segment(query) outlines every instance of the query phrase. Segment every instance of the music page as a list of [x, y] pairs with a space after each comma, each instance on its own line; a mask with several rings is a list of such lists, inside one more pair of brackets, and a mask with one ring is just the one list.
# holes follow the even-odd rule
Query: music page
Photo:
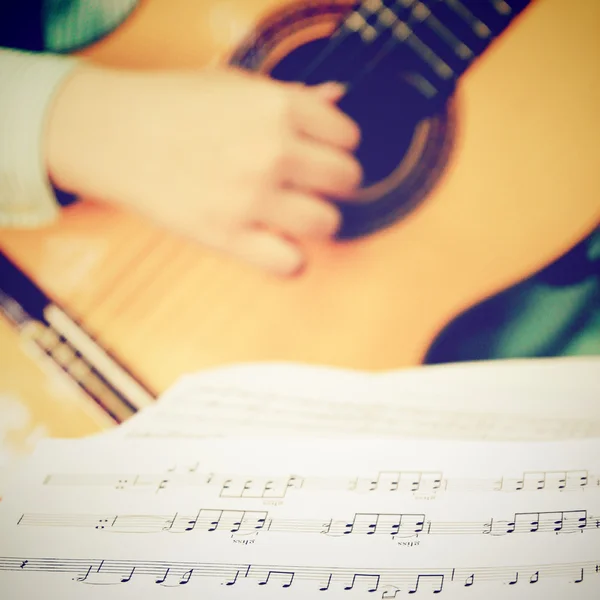
[[176, 441], [131, 440], [107, 437], [104, 442], [46, 441], [9, 487], [0, 508], [0, 596], [4, 600], [45, 598], [78, 599], [185, 598], [234, 599], [326, 599], [431, 597], [433, 593], [447, 599], [540, 599], [561, 598], [595, 600], [600, 596], [600, 440], [529, 443], [320, 439], [302, 440], [290, 438]]
[[156, 402], [128, 421], [113, 434], [139, 438], [195, 438], [237, 435], [255, 436], [291, 435], [296, 436], [463, 439], [468, 440], [555, 440], [600, 436], [600, 357], [494, 361], [431, 366], [381, 373], [371, 373], [334, 368], [284, 363], [238, 365], [184, 376]]

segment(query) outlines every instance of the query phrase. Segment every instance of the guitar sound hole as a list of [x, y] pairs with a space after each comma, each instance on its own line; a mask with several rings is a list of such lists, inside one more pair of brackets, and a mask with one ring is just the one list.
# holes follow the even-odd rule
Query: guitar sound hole
[[[399, 77], [389, 80], [384, 77], [379, 77], [354, 87], [343, 99], [339, 106], [360, 125], [362, 135], [361, 144], [355, 153], [363, 168], [363, 187], [368, 187], [389, 177], [406, 155], [411, 145], [415, 133], [416, 121], [407, 117], [408, 110], [402, 108], [406, 97], [413, 92], [406, 90], [407, 86]], [[271, 74], [274, 78], [284, 81], [297, 81], [308, 64], [321, 54], [326, 45], [326, 40], [315, 40], [296, 49], [287, 56], [272, 70]], [[336, 80], [336, 74], [342, 72], [344, 64], [335, 65], [335, 61], [328, 61], [332, 80]]]
[[268, 73], [275, 79], [293, 82], [301, 81], [311, 85], [327, 81], [338, 81], [350, 85], [339, 106], [360, 125], [362, 136], [356, 155], [363, 168], [363, 180], [354, 200], [337, 203], [343, 217], [338, 239], [349, 240], [364, 236], [391, 225], [408, 214], [424, 200], [439, 178], [448, 159], [453, 136], [454, 114], [452, 99], [444, 104], [428, 103], [409, 80], [415, 68], [407, 54], [398, 60], [382, 61], [375, 70], [366, 69], [357, 82], [356, 75], [370, 60], [365, 56], [349, 60], [344, 48], [331, 52], [307, 75], [307, 69], [321, 54], [330, 42], [322, 26], [329, 24], [332, 32], [341, 16], [350, 9], [352, 2], [348, 0], [347, 4], [326, 1], [306, 8], [303, 2], [291, 5], [265, 20], [232, 56], [231, 63], [249, 69]]

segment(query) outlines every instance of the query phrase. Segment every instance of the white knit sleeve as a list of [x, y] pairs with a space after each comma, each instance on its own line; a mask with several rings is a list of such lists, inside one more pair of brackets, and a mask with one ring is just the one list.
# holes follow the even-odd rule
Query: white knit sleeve
[[61, 83], [78, 63], [78, 59], [71, 57], [24, 52], [0, 48], [0, 227], [35, 227], [51, 222], [58, 215], [59, 208], [47, 174], [43, 149], [43, 139], [48, 109]]

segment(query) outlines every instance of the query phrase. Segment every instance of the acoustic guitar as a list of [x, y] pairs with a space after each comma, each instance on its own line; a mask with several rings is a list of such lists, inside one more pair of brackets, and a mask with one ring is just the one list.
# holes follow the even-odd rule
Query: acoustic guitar
[[373, 370], [419, 365], [438, 334], [462, 312], [533, 275], [585, 238], [600, 222], [600, 2], [593, 0], [366, 0], [356, 3], [345, 0], [145, 0], [116, 32], [81, 53], [102, 64], [139, 68], [199, 67], [224, 61], [282, 79], [316, 83], [332, 78], [349, 83], [349, 93], [340, 106], [361, 123], [364, 139], [357, 153], [365, 168], [365, 180], [356, 206], [346, 211], [339, 240], [309, 246], [309, 267], [299, 278], [280, 280], [176, 237], [136, 217], [87, 200], [65, 209], [58, 223], [38, 231], [1, 231], [0, 248], [44, 293], [52, 302], [44, 314], [61, 340], [76, 350], [88, 335], [95, 340], [96, 360], [111, 357], [150, 395], [160, 393], [181, 374], [236, 361], [296, 361]]

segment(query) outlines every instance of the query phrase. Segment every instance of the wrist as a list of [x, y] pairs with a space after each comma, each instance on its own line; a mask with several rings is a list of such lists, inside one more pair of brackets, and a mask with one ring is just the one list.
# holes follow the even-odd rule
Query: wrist
[[89, 67], [78, 65], [61, 83], [47, 109], [46, 124], [43, 137], [43, 154], [49, 179], [54, 188], [66, 194], [75, 194], [80, 192], [77, 185], [78, 173], [84, 161], [82, 156], [85, 152], [85, 112], [89, 120], [94, 118], [93, 111], [86, 109], [86, 97], [89, 92]]

